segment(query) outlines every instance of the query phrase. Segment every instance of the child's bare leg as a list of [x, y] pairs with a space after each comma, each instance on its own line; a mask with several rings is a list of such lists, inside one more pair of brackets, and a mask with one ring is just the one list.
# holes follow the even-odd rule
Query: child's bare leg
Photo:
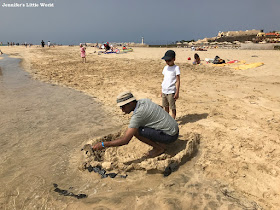
[[176, 116], [176, 109], [172, 109], [172, 116], [175, 120]]
[[168, 114], [169, 112], [169, 107], [164, 107], [165, 110]]

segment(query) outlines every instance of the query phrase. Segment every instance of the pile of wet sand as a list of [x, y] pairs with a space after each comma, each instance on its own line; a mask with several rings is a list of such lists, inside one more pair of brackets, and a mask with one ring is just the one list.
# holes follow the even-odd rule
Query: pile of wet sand
[[169, 175], [172, 172], [178, 169], [178, 167], [184, 163], [188, 160], [197, 152], [199, 144], [200, 138], [199, 134], [190, 133], [187, 135], [182, 136], [175, 142], [167, 146], [165, 153], [159, 156], [152, 158], [147, 159], [143, 154], [148, 151], [148, 146], [138, 141], [134, 137], [130, 144], [126, 146], [120, 147], [112, 147], [105, 150], [97, 151], [92, 151], [92, 145], [98, 142], [105, 141], [110, 141], [119, 137], [124, 133], [118, 132], [118, 133], [103, 137], [92, 140], [92, 144], [88, 144], [84, 145], [83, 149], [85, 152], [86, 158], [85, 156], [86, 161], [82, 163], [81, 169], [86, 169], [91, 166], [95, 167], [99, 166], [109, 171], [116, 171], [117, 173], [121, 173], [134, 170], [143, 170], [149, 173], [165, 173], [165, 175]]

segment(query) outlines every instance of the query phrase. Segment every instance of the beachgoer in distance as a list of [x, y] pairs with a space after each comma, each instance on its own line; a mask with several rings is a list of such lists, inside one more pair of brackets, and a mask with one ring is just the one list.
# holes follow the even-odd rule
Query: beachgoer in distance
[[115, 51], [118, 55], [120, 52], [121, 51], [117, 48], [116, 47]]
[[49, 40], [48, 42], [48, 47], [50, 47], [51, 46], [51, 42]]
[[84, 45], [80, 44], [80, 48], [82, 60], [83, 63], [86, 63], [86, 48], [82, 46]]
[[162, 84], [162, 89], [161, 93], [162, 101], [162, 106], [164, 107], [165, 111], [169, 113], [170, 108], [172, 111], [172, 116], [175, 120], [176, 116], [176, 108], [175, 101], [179, 98], [180, 80], [180, 70], [179, 66], [175, 65], [175, 52], [172, 50], [168, 50], [165, 54], [163, 58], [166, 62], [167, 65], [163, 69], [162, 73], [164, 77]]
[[41, 46], [44, 48], [45, 43], [42, 39], [41, 44]]
[[133, 136], [142, 142], [147, 144], [153, 147], [153, 149], [149, 151], [149, 153], [145, 155], [148, 158], [152, 158], [157, 156], [163, 153], [166, 149], [166, 145], [175, 141], [178, 139], [179, 131], [178, 125], [176, 121], [165, 111], [158, 105], [154, 103], [149, 99], [144, 99], [136, 100], [132, 93], [127, 91], [120, 94], [117, 98], [117, 106], [119, 106], [125, 114], [129, 114], [133, 111], [128, 128], [123, 136], [117, 139], [111, 141], [99, 142], [93, 146], [93, 150], [100, 150], [104, 149], [108, 147], [113, 147], [125, 145], [129, 143]]
[[194, 60], [193, 64], [196, 65], [196, 64], [200, 64], [201, 60], [200, 62], [200, 58], [198, 54], [196, 52], [194, 55]]
[[105, 51], [109, 51], [111, 49], [109, 43], [110, 42], [106, 42], [105, 44], [104, 42]]

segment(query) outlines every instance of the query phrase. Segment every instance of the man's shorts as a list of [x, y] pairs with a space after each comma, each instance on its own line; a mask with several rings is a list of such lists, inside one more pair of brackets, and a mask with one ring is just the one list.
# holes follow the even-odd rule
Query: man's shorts
[[171, 110], [175, 110], [176, 108], [175, 101], [174, 97], [175, 93], [167, 94], [162, 93], [162, 106], [165, 107], [169, 107]]
[[173, 142], [177, 140], [179, 135], [179, 131], [176, 135], [173, 136], [166, 134], [162, 131], [160, 130], [156, 130], [152, 128], [146, 127], [139, 127], [138, 129], [139, 135], [144, 137], [152, 141], [162, 143], [168, 144]]

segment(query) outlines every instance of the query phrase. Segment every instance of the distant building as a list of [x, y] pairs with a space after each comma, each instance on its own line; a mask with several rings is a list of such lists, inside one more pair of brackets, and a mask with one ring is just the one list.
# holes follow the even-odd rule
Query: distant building
[[268, 33], [265, 34], [266, 38], [280, 38], [280, 34], [277, 32], [274, 33], [272, 32]]
[[263, 32], [261, 32], [257, 34], [257, 37], [265, 37], [266, 34]]
[[217, 36], [217, 38], [224, 37], [228, 37], [243, 36], [249, 36], [254, 35], [256, 36], [257, 34], [262, 32], [262, 30], [258, 30], [252, 29], [253, 30], [239, 31], [232, 31], [222, 32], [220, 31]]

